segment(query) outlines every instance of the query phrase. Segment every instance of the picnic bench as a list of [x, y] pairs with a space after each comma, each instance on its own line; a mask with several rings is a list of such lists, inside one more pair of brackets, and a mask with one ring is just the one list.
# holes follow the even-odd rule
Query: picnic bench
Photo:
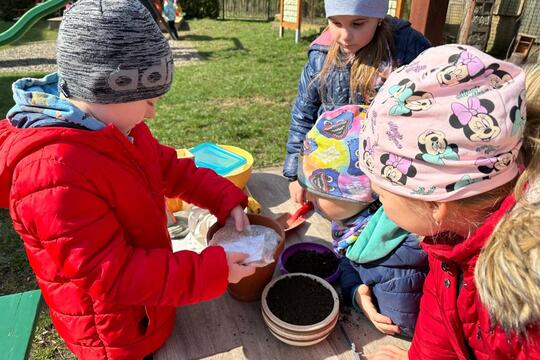
[[0, 322], [0, 348], [2, 352], [1, 358], [8, 360], [17, 360], [26, 359], [30, 346], [36, 321], [38, 317], [40, 309], [42, 296], [40, 290], [35, 290], [26, 292], [2, 296], [0, 298], [0, 312], [2, 319]]
[[[262, 318], [260, 305], [260, 301], [248, 303], [236, 301], [227, 294], [221, 297], [207, 302], [178, 308], [175, 327], [171, 336], [162, 348], [153, 355], [155, 360], [206, 359], [278, 359], [311, 360], [328, 359], [355, 359], [344, 333], [337, 326], [324, 342], [308, 347], [294, 347], [281, 342], [271, 335]], [[252, 175], [248, 185], [252, 194], [263, 206], [263, 215], [274, 217], [281, 213], [294, 211], [298, 206], [289, 199], [288, 182], [282, 177], [280, 167], [255, 171]], [[394, 344], [408, 350], [410, 342], [399, 338], [385, 335], [376, 330], [369, 320], [352, 310], [342, 312], [340, 322], [347, 335], [361, 353], [368, 354], [375, 351], [381, 344]], [[310, 241], [331, 245], [331, 239], [329, 222], [317, 214], [312, 214], [302, 226], [287, 234], [286, 246], [297, 242]]]

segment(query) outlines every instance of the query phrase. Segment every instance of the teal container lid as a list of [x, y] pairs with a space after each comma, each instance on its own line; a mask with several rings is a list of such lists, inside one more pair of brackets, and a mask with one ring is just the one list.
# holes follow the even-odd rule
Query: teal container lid
[[194, 155], [196, 167], [199, 167], [211, 169], [215, 171], [218, 175], [224, 176], [244, 165], [247, 161], [244, 157], [227, 150], [215, 144], [209, 143], [202, 143], [189, 150]]

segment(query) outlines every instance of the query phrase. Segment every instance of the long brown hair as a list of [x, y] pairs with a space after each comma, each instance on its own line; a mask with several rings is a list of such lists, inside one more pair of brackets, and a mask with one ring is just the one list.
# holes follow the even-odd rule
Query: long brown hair
[[[354, 104], [356, 98], [356, 94], [360, 93], [366, 104], [369, 104], [375, 95], [375, 83], [378, 76], [385, 76], [379, 73], [381, 64], [386, 63], [392, 64], [392, 53], [394, 45], [393, 41], [392, 26], [386, 17], [377, 28], [373, 37], [370, 42], [356, 53], [351, 65], [350, 82], [350, 98]], [[334, 40], [330, 46], [325, 62], [322, 69], [317, 78], [321, 81], [319, 91], [322, 100], [326, 96], [328, 75], [332, 69], [346, 66], [346, 62], [344, 54], [339, 44]]]

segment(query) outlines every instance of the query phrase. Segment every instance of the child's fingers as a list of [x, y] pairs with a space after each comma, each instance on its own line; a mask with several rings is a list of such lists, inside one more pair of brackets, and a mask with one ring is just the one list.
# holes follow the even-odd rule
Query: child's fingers
[[236, 230], [241, 232], [242, 231], [246, 229], [249, 225], [249, 221], [246, 214], [240, 206], [237, 206], [231, 210], [230, 216], [233, 218], [235, 225]]
[[388, 317], [377, 312], [373, 314], [372, 315], [372, 320], [383, 324], [392, 324], [392, 320]]
[[246, 277], [251, 275], [255, 273], [256, 269], [257, 268], [253, 266], [239, 265], [239, 273], [243, 276], [241, 277]]
[[295, 194], [295, 202], [299, 204], [302, 204], [303, 197], [302, 195], [302, 191], [297, 191]]
[[376, 327], [382, 332], [389, 335], [393, 335], [399, 333], [400, 331], [398, 326], [396, 325], [392, 325], [379, 323], [375, 323]]
[[255, 273], [256, 267], [252, 266], [241, 265], [239, 264], [234, 263], [229, 265], [229, 275], [228, 279], [229, 283], [237, 283], [244, 278], [249, 276]]
[[361, 295], [371, 296], [371, 292], [370, 288], [366, 285], [365, 284], [361, 284], [358, 288], [358, 293]]
[[300, 204], [304, 204], [306, 201], [305, 193], [305, 189], [302, 188], [300, 192], [299, 190], [299, 199], [298, 203]]
[[248, 258], [249, 254], [244, 253], [240, 252], [229, 252], [227, 253], [226, 253], [228, 261], [233, 264], [238, 264], [242, 262], [246, 259]]
[[242, 211], [242, 214], [238, 215], [237, 219], [236, 220], [236, 229], [239, 231], [243, 231], [248, 228], [249, 224], [249, 219], [248, 219], [246, 214]]

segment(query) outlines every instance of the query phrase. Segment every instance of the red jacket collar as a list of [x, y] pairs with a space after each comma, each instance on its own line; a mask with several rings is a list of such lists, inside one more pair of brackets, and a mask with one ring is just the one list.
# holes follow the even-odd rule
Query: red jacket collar
[[441, 242], [440, 237], [437, 239], [430, 238], [423, 241], [421, 246], [427, 253], [443, 260], [451, 261], [460, 264], [465, 264], [478, 255], [501, 218], [507, 214], [514, 206], [516, 202], [514, 196], [510, 194], [503, 202], [499, 209], [492, 214], [470, 237], [461, 241], [455, 237], [447, 237], [446, 240]]

